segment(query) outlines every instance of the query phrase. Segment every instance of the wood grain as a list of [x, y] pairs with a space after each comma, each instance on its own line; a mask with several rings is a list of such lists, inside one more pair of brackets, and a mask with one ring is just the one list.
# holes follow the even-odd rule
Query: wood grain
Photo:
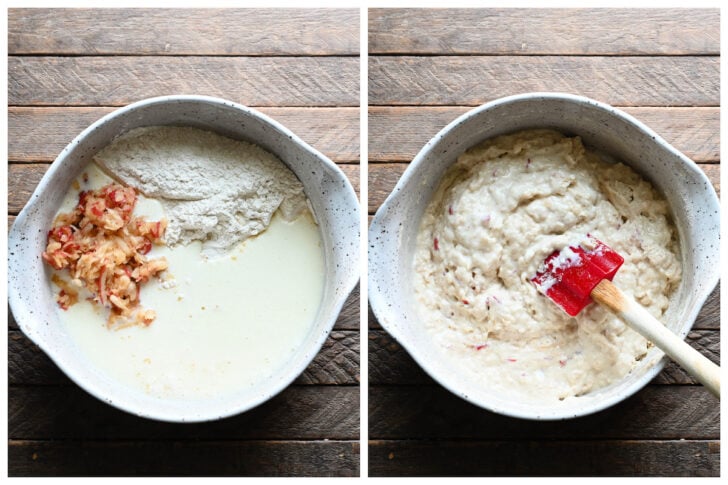
[[191, 9], [10, 9], [8, 13], [8, 51], [11, 55], [24, 54], [103, 55], [194, 55], [217, 56], [244, 55], [286, 56], [359, 55], [359, 9]]
[[[335, 330], [329, 336], [319, 353], [294, 383], [300, 385], [358, 385], [360, 380], [359, 367], [360, 344], [359, 331], [349, 330], [341, 331]], [[35, 345], [19, 330], [10, 330], [8, 337], [8, 383], [12, 386], [74, 385], [40, 348]]]
[[[50, 165], [46, 163], [10, 163], [8, 166], [8, 212], [11, 214], [18, 214], [26, 204], [35, 189]], [[349, 180], [354, 188], [358, 196], [358, 190], [360, 186], [360, 168], [359, 164], [339, 164], [338, 167], [342, 170]]]
[[708, 297], [700, 311], [691, 330], [713, 329], [717, 330], [720, 329], [720, 317], [721, 313], [720, 308], [720, 291], [721, 283], [719, 282]]
[[[50, 107], [8, 107], [8, 157], [11, 161], [34, 162], [52, 162], [63, 148], [69, 143], [85, 128], [105, 115], [116, 109], [112, 107], [72, 107], [68, 108]], [[294, 108], [264, 107], [259, 110], [288, 128], [310, 145], [336, 162], [358, 163], [360, 158], [359, 141], [359, 108]]]
[[508, 9], [369, 9], [369, 54], [413, 54], [462, 55], [486, 53], [497, 55], [662, 55], [720, 54], [718, 9], [691, 10], [689, 16], [679, 9]]
[[293, 384], [304, 384], [308, 385], [321, 384], [348, 385], [358, 385], [360, 381], [360, 330], [355, 331], [334, 331], [330, 334], [323, 347], [306, 369], [296, 380]]
[[[432, 385], [436, 382], [431, 379], [401, 346], [398, 342], [385, 331], [375, 329], [369, 331], [368, 340], [369, 372], [369, 385], [409, 386], [416, 385]], [[693, 347], [716, 363], [720, 363], [720, 332], [713, 330], [695, 330], [690, 332], [686, 340]], [[678, 365], [669, 359], [664, 369], [652, 382], [653, 384], [672, 385], [698, 385], [698, 382]]]
[[[720, 366], [720, 333], [711, 331], [691, 331], [688, 335], [686, 339], [691, 346]], [[663, 370], [652, 382], [656, 384], [691, 384], [698, 385], [699, 382], [673, 361], [668, 359], [667, 364]]]
[[[411, 161], [423, 146], [444, 127], [472, 108], [449, 106], [445, 107], [370, 107], [368, 112], [369, 126], [369, 135], [368, 156], [370, 162], [382, 162]], [[717, 162], [720, 157], [720, 109], [716, 107], [698, 108], [626, 107], [624, 111], [646, 124], [667, 141], [690, 158], [697, 162]]]
[[14, 57], [8, 57], [8, 105], [87, 106], [119, 106], [150, 97], [173, 94], [192, 94], [216, 96], [250, 106], [359, 106], [359, 62], [357, 57], [128, 57]]
[[357, 284], [348, 297], [345, 302], [334, 326], [334, 330], [360, 330], [360, 320], [359, 316], [360, 310], [360, 287], [358, 283]]
[[556, 91], [583, 95], [617, 106], [719, 106], [719, 57], [674, 57], [571, 57], [459, 56], [455, 57], [371, 56], [369, 60], [369, 105], [478, 105], [503, 96], [538, 91]]
[[455, 439], [520, 440], [544, 440], [578, 438], [585, 440], [610, 439], [720, 439], [719, 401], [706, 389], [698, 386], [652, 386], [647, 387], [628, 399], [604, 411], [589, 416], [562, 421], [534, 421], [525, 426], [523, 420], [502, 416], [482, 409], [459, 398], [440, 386], [369, 386], [369, 439]]
[[114, 408], [92, 396], [76, 386], [19, 387], [10, 386], [8, 396], [8, 438], [13, 439], [53, 439], [57, 437], [72, 440], [173, 440], [194, 437], [198, 439], [345, 439], [356, 440], [359, 436], [359, 386], [336, 386], [290, 386], [269, 401], [249, 411], [226, 419], [204, 423], [170, 423], [140, 418]]
[[46, 441], [10, 440], [8, 448], [8, 471], [10, 476], [251, 476], [359, 476], [359, 442], [327, 440], [307, 441], [294, 440], [278, 441], [205, 441], [185, 439], [180, 441], [112, 442], [65, 441]]
[[[392, 191], [409, 164], [403, 163], [377, 163], [368, 165], [368, 213], [374, 214]], [[720, 165], [716, 164], [701, 164], [698, 165], [705, 173], [720, 197]]]
[[716, 441], [670, 440], [581, 441], [577, 440], [559, 441], [398, 441], [369, 441], [369, 476], [503, 476], [516, 474], [524, 476], [720, 476], [720, 444]]

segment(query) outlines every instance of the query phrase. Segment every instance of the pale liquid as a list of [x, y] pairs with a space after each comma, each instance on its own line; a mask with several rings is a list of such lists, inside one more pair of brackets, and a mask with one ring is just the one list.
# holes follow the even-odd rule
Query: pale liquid
[[[106, 310], [83, 299], [65, 311], [58, 309], [62, 322], [80, 350], [92, 364], [119, 382], [160, 398], [193, 399], [220, 396], [253, 386], [268, 378], [288, 361], [303, 342], [311, 328], [322, 298], [324, 282], [324, 260], [319, 231], [309, 214], [289, 223], [275, 216], [267, 230], [241, 244], [224, 257], [205, 261], [200, 253], [201, 243], [171, 248], [156, 246], [148, 256], [152, 258], [165, 256], [169, 264], [165, 283], [154, 279], [141, 288], [141, 306], [157, 312], [157, 319], [148, 327], [138, 326], [110, 331], [106, 325]], [[143, 214], [153, 221], [160, 217], [161, 207], [154, 201], [147, 199], [138, 202], [135, 214]], [[83, 184], [82, 189], [96, 188], [109, 181], [93, 166], [89, 166], [89, 184]], [[70, 206], [76, 203], [78, 191], [71, 189]]]

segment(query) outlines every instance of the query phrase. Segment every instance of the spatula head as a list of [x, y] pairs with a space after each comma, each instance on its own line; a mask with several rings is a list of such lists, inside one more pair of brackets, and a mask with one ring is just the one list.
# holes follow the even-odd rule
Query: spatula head
[[547, 257], [539, 271], [531, 281], [535, 284], [539, 291], [547, 296], [566, 311], [571, 317], [577, 315], [581, 310], [592, 302], [590, 294], [597, 284], [604, 279], [612, 280], [624, 260], [621, 256], [602, 242], [588, 234], [583, 240], [560, 251], [556, 251]]

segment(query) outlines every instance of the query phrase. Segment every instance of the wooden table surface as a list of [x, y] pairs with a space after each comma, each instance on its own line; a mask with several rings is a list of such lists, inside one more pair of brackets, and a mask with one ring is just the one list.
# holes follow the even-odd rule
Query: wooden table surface
[[[584, 95], [625, 109], [696, 161], [719, 190], [719, 10], [397, 10], [369, 9], [369, 215], [374, 214], [419, 149], [445, 125], [474, 106], [502, 96], [533, 91], [559, 91]], [[664, 371], [642, 391], [612, 408], [590, 416], [562, 422], [535, 422], [508, 418], [485, 411], [458, 398], [430, 379], [369, 313], [369, 475], [719, 475], [719, 402], [674, 364], [668, 364]], [[690, 344], [717, 362], [719, 358], [719, 295], [717, 290], [706, 303], [689, 337]]]
[[[359, 181], [359, 10], [142, 10], [60, 10], [12, 9], [9, 13], [9, 47], [8, 70], [9, 134], [8, 206], [10, 225], [55, 157], [86, 126], [117, 107], [151, 96], [171, 94], [196, 94], [217, 96], [256, 108], [279, 121], [341, 166], [358, 191]], [[359, 297], [357, 289], [349, 299], [322, 351], [295, 383], [267, 403], [236, 417], [203, 424], [169, 424], [135, 417], [100, 402], [75, 385], [19, 331], [13, 319], [9, 317], [9, 472], [10, 476], [49, 475], [359, 475]]]

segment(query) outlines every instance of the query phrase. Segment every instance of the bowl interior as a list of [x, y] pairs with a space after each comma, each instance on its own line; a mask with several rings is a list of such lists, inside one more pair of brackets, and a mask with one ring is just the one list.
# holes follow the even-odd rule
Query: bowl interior
[[[358, 280], [359, 216], [357, 198], [345, 175], [327, 158], [310, 147], [278, 123], [255, 111], [233, 103], [213, 98], [189, 96], [172, 96], [148, 100], [117, 110], [91, 126], [65, 148], [49, 170], [15, 223], [9, 236], [9, 293], [12, 310], [22, 330], [37, 344], [74, 380], [88, 391], [111, 404], [136, 414], [168, 421], [199, 421], [219, 418], [247, 410], [279, 392], [301, 373], [318, 352], [329, 333], [345, 300]], [[216, 398], [196, 401], [159, 399], [119, 385], [89, 365], [75, 351], [75, 345], [59, 323], [45, 265], [39, 256], [45, 248], [47, 230], [71, 182], [91, 160], [94, 154], [117, 136], [137, 127], [151, 125], [185, 125], [210, 130], [232, 138], [252, 142], [277, 155], [300, 179], [310, 200], [324, 245], [326, 276], [324, 293], [313, 327], [291, 360], [268, 380], [255, 388]]]
[[445, 171], [465, 150], [483, 140], [528, 128], [553, 128], [565, 134], [581, 136], [586, 145], [628, 164], [649, 180], [668, 199], [679, 234], [684, 274], [665, 317], [665, 324], [681, 336], [686, 335], [706, 298], [718, 280], [718, 260], [719, 208], [715, 191], [697, 166], [642, 124], [618, 110], [585, 98], [567, 95], [542, 94], [515, 96], [484, 105], [458, 118], [427, 143], [412, 163], [375, 217], [370, 229], [369, 257], [370, 261], [369, 290], [371, 305], [381, 324], [402, 343], [423, 368], [448, 389], [478, 405], [508, 415], [536, 419], [553, 419], [573, 417], [596, 411], [628, 396], [646, 384], [661, 368], [662, 352], [654, 348], [624, 380], [576, 399], [566, 400], [551, 408], [512, 401], [491, 393], [464, 378], [446, 362], [430, 358], [437, 354], [422, 324], [417, 321], [412, 295], [412, 261], [419, 222]]

